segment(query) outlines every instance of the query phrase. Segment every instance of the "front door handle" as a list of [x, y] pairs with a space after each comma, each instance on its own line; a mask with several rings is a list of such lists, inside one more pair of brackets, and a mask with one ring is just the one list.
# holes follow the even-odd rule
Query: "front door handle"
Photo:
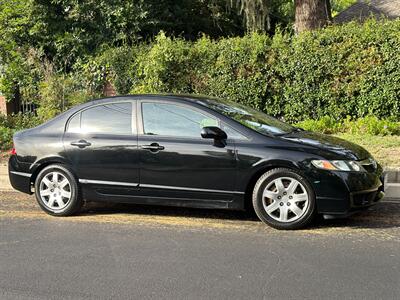
[[141, 149], [151, 150], [149, 151], [156, 152], [162, 150], [166, 149], [165, 148], [165, 147], [160, 145], [157, 143], [153, 143], [149, 145], [143, 145], [142, 144]]
[[80, 148], [84, 148], [92, 145], [91, 144], [91, 143], [84, 140], [78, 140], [80, 141], [72, 142], [71, 143], [72, 146], [76, 146]]

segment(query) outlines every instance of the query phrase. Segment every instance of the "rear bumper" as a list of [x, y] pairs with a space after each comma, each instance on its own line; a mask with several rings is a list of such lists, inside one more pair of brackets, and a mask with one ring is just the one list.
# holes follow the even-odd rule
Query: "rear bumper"
[[13, 188], [17, 190], [28, 194], [32, 194], [31, 187], [31, 178], [32, 174], [25, 171], [26, 167], [19, 165], [22, 164], [18, 162], [15, 156], [11, 156], [9, 160], [8, 168], [9, 178], [11, 184]]

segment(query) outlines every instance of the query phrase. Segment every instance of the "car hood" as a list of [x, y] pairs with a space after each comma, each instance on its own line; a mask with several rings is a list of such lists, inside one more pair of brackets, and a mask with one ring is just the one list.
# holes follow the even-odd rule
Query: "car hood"
[[346, 159], [355, 160], [362, 160], [371, 157], [368, 151], [362, 147], [358, 145], [342, 139], [333, 136], [306, 131], [298, 131], [282, 136], [283, 139], [298, 143], [307, 145], [312, 146], [323, 151], [327, 151], [331, 154], [337, 155]]

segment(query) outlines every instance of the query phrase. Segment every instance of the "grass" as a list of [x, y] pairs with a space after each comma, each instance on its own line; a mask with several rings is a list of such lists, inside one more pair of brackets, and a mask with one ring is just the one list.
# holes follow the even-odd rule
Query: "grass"
[[352, 142], [362, 146], [370, 152], [374, 157], [383, 167], [393, 168], [400, 169], [400, 136], [378, 136], [362, 134], [357, 134], [343, 133], [341, 134], [336, 134], [336, 136], [341, 138]]
[[[400, 136], [374, 136], [372, 135], [343, 133], [341, 134], [336, 134], [336, 136], [360, 145], [367, 149], [379, 162], [383, 167], [393, 168], [400, 169]], [[7, 162], [9, 155], [9, 151], [0, 152], [0, 163], [3, 163]]]

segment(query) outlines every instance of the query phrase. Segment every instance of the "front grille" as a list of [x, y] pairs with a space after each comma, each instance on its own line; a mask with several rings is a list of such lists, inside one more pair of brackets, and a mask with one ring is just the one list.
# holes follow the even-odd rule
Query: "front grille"
[[360, 194], [356, 194], [352, 196], [353, 204], [353, 206], [358, 207], [362, 206], [366, 206], [370, 205], [374, 203], [377, 197], [378, 191], [373, 191], [375, 192], [371, 192]]

